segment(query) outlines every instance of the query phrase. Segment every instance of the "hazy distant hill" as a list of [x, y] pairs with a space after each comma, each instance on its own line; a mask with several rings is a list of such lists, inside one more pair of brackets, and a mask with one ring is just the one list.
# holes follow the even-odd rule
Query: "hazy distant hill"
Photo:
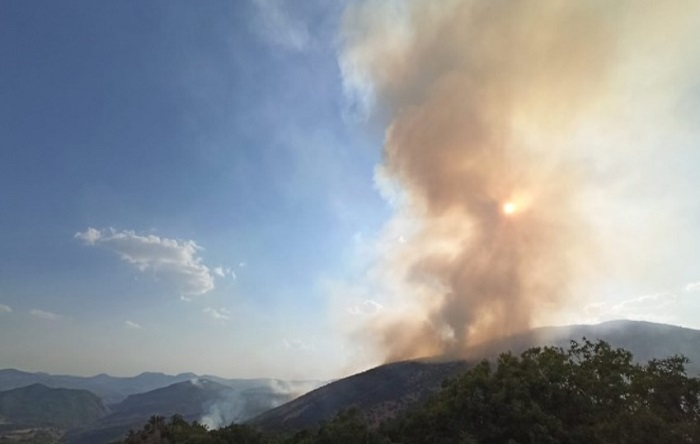
[[107, 411], [100, 398], [88, 391], [83, 390], [63, 389], [50, 388], [40, 384], [34, 384], [29, 386], [0, 392], [0, 415], [6, 423], [34, 426], [51, 426], [66, 429], [79, 426], [88, 422], [94, 422], [106, 415]]
[[205, 380], [192, 380], [175, 384], [144, 393], [129, 396], [123, 401], [110, 407], [111, 413], [94, 424], [82, 430], [74, 430], [66, 436], [66, 441], [72, 443], [100, 443], [122, 438], [129, 429], [141, 427], [151, 415], [170, 416], [176, 414], [180, 414], [188, 420], [199, 420], [206, 410], [206, 406], [223, 399], [235, 389], [213, 382]]
[[246, 389], [236, 389], [226, 385], [200, 378], [172, 385], [145, 393], [130, 396], [120, 403], [111, 406], [112, 413], [83, 430], [74, 430], [65, 437], [68, 443], [99, 443], [122, 438], [129, 429], [139, 429], [153, 414], [167, 417], [177, 414], [182, 415], [188, 421], [197, 420], [213, 427], [227, 425], [235, 420], [239, 422], [293, 399], [293, 395], [288, 392], [279, 391], [274, 387], [240, 383]]
[[[189, 381], [200, 377], [194, 373], [183, 373], [176, 375], [169, 375], [161, 373], [147, 372], [131, 377], [116, 377], [105, 374], [88, 377], [82, 377], [66, 375], [54, 375], [46, 373], [33, 373], [12, 369], [0, 369], [0, 391], [21, 387], [37, 383], [56, 388], [67, 388], [88, 390], [102, 398], [103, 402], [108, 405], [115, 404], [122, 401], [131, 395], [147, 392], [182, 382]], [[250, 379], [229, 379], [211, 375], [207, 375], [200, 378], [213, 381], [240, 390], [244, 390], [262, 387], [271, 391], [275, 389], [280, 392], [288, 393], [295, 397], [321, 385], [322, 381], [286, 381], [266, 378]]]
[[[333, 417], [341, 410], [357, 406], [372, 423], [395, 414], [425, 399], [427, 395], [439, 389], [444, 378], [463, 372], [470, 365], [465, 361], [440, 363], [423, 360], [388, 364], [331, 383], [252, 419], [250, 423], [268, 430], [291, 430], [314, 426]], [[631, 321], [614, 321], [596, 325], [587, 325], [564, 327], [551, 327], [536, 329], [523, 334], [496, 341], [473, 349], [471, 355], [474, 361], [486, 357], [493, 357], [508, 350], [518, 353], [532, 346], [551, 345], [568, 346], [571, 339], [580, 340], [584, 336], [590, 340], [602, 339], [617, 347], [622, 347], [632, 352], [639, 361], [666, 357], [676, 354], [683, 354], [692, 361], [687, 368], [689, 374], [696, 375], [700, 369], [700, 331], [669, 325]]]
[[192, 373], [184, 373], [174, 376], [161, 373], [153, 373], [147, 372], [131, 377], [115, 377], [104, 374], [88, 377], [82, 377], [66, 375], [53, 375], [45, 373], [33, 373], [12, 369], [0, 370], [0, 391], [39, 383], [49, 387], [79, 389], [88, 390], [98, 395], [107, 405], [121, 401], [131, 394], [141, 393], [198, 377]]

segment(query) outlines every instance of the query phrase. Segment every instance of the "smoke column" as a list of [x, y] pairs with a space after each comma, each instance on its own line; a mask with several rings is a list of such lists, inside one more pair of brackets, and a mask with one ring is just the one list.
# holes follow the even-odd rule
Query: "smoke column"
[[[383, 164], [377, 169], [378, 180], [398, 188], [393, 197], [396, 216], [387, 226], [389, 233], [400, 227], [405, 240], [383, 250], [369, 274], [379, 281], [399, 282], [380, 291], [395, 293], [385, 312], [372, 318], [361, 330], [389, 360], [435, 355], [464, 356], [472, 345], [528, 329], [535, 318], [555, 310], [575, 298], [575, 288], [607, 266], [610, 246], [603, 247], [599, 210], [605, 201], [600, 178], [629, 159], [653, 157], [653, 148], [631, 147], [607, 136], [633, 120], [628, 108], [653, 106], [659, 100], [672, 100], [686, 84], [679, 76], [689, 65], [641, 74], [638, 70], [653, 67], [656, 54], [667, 54], [659, 63], [674, 62], [693, 47], [690, 35], [697, 28], [698, 2], [553, 1], [366, 1], [350, 6], [344, 15], [340, 61], [345, 86], [359, 109], [386, 123]], [[647, 97], [638, 76], [679, 82], [660, 99]], [[615, 130], [606, 133], [605, 122], [617, 122]], [[642, 115], [634, 123], [653, 123]]]

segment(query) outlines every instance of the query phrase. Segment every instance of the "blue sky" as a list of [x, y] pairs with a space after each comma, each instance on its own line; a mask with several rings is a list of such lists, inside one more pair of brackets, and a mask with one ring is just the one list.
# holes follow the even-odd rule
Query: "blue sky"
[[[294, 341], [307, 342], [324, 335], [327, 304], [316, 284], [320, 276], [342, 273], [355, 233], [377, 230], [388, 210], [372, 184], [373, 167], [380, 157], [375, 130], [345, 106], [336, 50], [336, 30], [343, 5], [332, 2], [305, 2], [293, 8], [273, 2], [74, 2], [70, 4], [11, 2], [0, 5], [0, 63], [3, 67], [0, 106], [0, 205], [3, 215], [0, 219], [0, 302], [13, 310], [1, 319], [4, 340], [0, 366], [52, 371], [130, 373], [146, 370], [184, 371], [188, 369], [254, 377], [261, 367], [245, 363]], [[91, 247], [73, 235], [92, 228], [130, 234], [140, 244], [148, 236], [178, 242], [177, 250], [190, 240], [199, 246], [190, 259], [206, 266], [214, 288], [185, 288], [186, 271], [160, 272], [152, 251], [143, 251], [146, 270], [121, 258], [108, 243]], [[231, 353], [237, 357], [229, 365], [214, 364], [197, 355], [199, 348], [213, 348], [206, 356]], [[167, 358], [140, 350], [144, 343], [167, 351]], [[112, 357], [106, 350], [135, 348]], [[215, 320], [212, 310], [229, 314]], [[272, 368], [270, 375], [293, 373]], [[230, 269], [222, 278], [214, 268]]]
[[[407, 12], [421, 2], [352, 2], [321, 1], [287, 2], [272, 0], [186, 2], [180, 1], [63, 2], [6, 0], [0, 6], [0, 368], [63, 373], [129, 375], [147, 371], [212, 373], [232, 377], [332, 378], [374, 363], [362, 333], [377, 328], [379, 314], [390, 320], [428, 314], [436, 331], [454, 331], [454, 325], [441, 325], [424, 303], [444, 297], [444, 289], [417, 304], [396, 300], [422, 286], [404, 280], [442, 236], [423, 228], [436, 220], [462, 225], [475, 219], [467, 207], [461, 221], [427, 217], [405, 193], [421, 193], [415, 181], [382, 156], [383, 145], [400, 126], [406, 109], [422, 109], [443, 75], [409, 51], [411, 42], [420, 42], [422, 21], [411, 31]], [[588, 113], [567, 134], [567, 155], [588, 168], [577, 197], [605, 247], [596, 275], [548, 316], [530, 320], [533, 324], [601, 321], [621, 317], [653, 320], [698, 327], [700, 304], [698, 167], [700, 57], [684, 35], [669, 33], [648, 14], [622, 24], [620, 52], [605, 93], [590, 92], [607, 106]], [[527, 130], [516, 134], [536, 141], [545, 125], [536, 116], [552, 117], [551, 109], [529, 108], [512, 119], [525, 118]], [[548, 90], [538, 98], [515, 96], [529, 106], [547, 104]], [[522, 170], [537, 175], [541, 167], [524, 161]], [[578, 100], [563, 86], [556, 99]], [[648, 37], [634, 41], [637, 20]], [[461, 234], [446, 239], [455, 245], [463, 241]], [[405, 67], [411, 75], [391, 77]], [[556, 282], [563, 295], [569, 286]]]

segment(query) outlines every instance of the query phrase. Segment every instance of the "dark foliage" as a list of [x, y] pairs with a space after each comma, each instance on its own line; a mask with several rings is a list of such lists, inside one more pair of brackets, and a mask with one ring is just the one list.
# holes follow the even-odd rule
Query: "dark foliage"
[[394, 442], [411, 443], [460, 443], [465, 442], [496, 443], [603, 443], [700, 442], [699, 380], [685, 375], [686, 358], [676, 356], [662, 360], [653, 360], [645, 365], [634, 364], [631, 353], [621, 349], [614, 349], [604, 342], [592, 343], [584, 340], [583, 345], [573, 341], [568, 352], [558, 348], [530, 349], [518, 357], [503, 353], [494, 366], [484, 361], [461, 377], [446, 384], [444, 390], [422, 409], [384, 427], [385, 432]]

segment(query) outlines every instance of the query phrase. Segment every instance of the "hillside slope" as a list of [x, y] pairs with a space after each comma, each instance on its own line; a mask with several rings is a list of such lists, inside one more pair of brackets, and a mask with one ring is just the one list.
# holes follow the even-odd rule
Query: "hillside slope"
[[107, 411], [100, 398], [90, 392], [83, 390], [62, 389], [50, 388], [40, 384], [34, 384], [29, 386], [0, 392], [0, 416], [7, 423], [36, 426], [50, 426], [65, 429], [79, 426], [88, 422], [94, 422], [106, 415]]
[[443, 380], [463, 372], [469, 367], [465, 361], [437, 363], [414, 361], [407, 361], [384, 365], [331, 383], [277, 408], [264, 413], [250, 421], [251, 424], [269, 430], [293, 430], [316, 425], [319, 421], [329, 419], [341, 410], [351, 407], [358, 407], [372, 424], [377, 424], [386, 417], [391, 417], [415, 403], [424, 399], [439, 390]]
[[[386, 417], [390, 417], [412, 406], [417, 406], [431, 394], [439, 390], [444, 379], [464, 372], [470, 365], [465, 361], [460, 361], [441, 363], [430, 360], [421, 360], [387, 364], [331, 383], [252, 419], [249, 423], [265, 430], [293, 430], [315, 426], [334, 417], [339, 411], [354, 407], [359, 408], [372, 425]], [[700, 331], [670, 325], [633, 321], [614, 321], [595, 325], [540, 328], [473, 348], [469, 354], [470, 362], [496, 357], [502, 352], [511, 351], [517, 354], [530, 347], [552, 345], [567, 348], [572, 339], [580, 341], [584, 337], [593, 341], [599, 339], [609, 342], [612, 346], [624, 348], [632, 352], [638, 361], [647, 361], [654, 358], [663, 358], [677, 354], [683, 354], [691, 360], [687, 368], [689, 374], [695, 376], [700, 370]]]

